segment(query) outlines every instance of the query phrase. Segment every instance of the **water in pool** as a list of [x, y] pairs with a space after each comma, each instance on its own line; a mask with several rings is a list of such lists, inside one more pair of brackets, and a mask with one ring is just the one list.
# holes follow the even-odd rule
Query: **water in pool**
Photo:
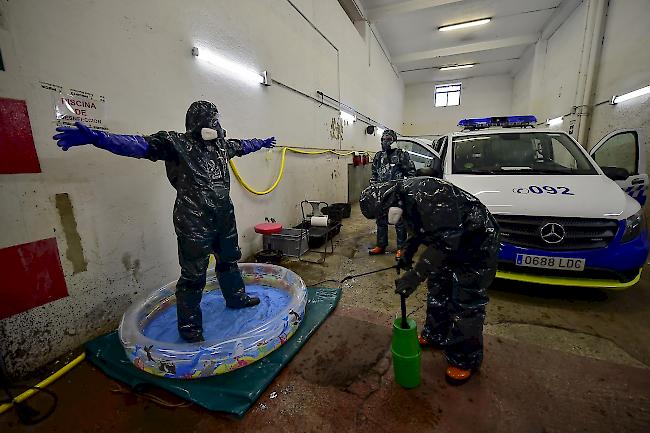
[[[256, 327], [280, 313], [290, 303], [290, 294], [284, 290], [272, 287], [259, 285], [246, 285], [246, 292], [251, 295], [259, 297], [261, 301], [258, 306], [241, 309], [226, 309], [225, 301], [220, 290], [214, 290], [204, 293], [201, 303], [203, 318], [204, 336], [206, 341], [217, 340], [223, 340], [235, 337]], [[145, 327], [144, 335], [154, 340], [175, 343], [184, 343], [177, 332], [177, 323], [176, 306], [173, 305], [155, 316]]]

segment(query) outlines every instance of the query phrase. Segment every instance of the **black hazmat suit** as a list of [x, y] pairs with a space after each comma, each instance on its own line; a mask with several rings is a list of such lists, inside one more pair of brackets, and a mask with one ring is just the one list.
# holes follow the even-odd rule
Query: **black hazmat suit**
[[[402, 181], [372, 185], [362, 192], [360, 204], [363, 214], [368, 218], [376, 218], [377, 214], [387, 212], [389, 207], [395, 206], [403, 208], [403, 217], [411, 232], [402, 253], [402, 261], [410, 264], [421, 244], [426, 247], [415, 267], [401, 277], [416, 286], [423, 280], [428, 279], [427, 316], [422, 335], [430, 344], [444, 346], [449, 363], [463, 369], [477, 369], [481, 364], [483, 353], [482, 332], [488, 298], [486, 290], [495, 277], [499, 247], [499, 230], [495, 219], [484, 205], [475, 197], [450, 183], [431, 177], [417, 177]], [[399, 288], [400, 279], [395, 283]]]
[[[241, 258], [234, 209], [229, 195], [230, 183], [228, 161], [235, 156], [241, 156], [245, 153], [240, 140], [226, 139], [218, 121], [218, 111], [215, 105], [204, 100], [192, 103], [186, 114], [186, 133], [163, 131], [144, 137], [149, 146], [145, 157], [153, 161], [164, 160], [166, 164], [167, 176], [177, 192], [173, 213], [173, 220], [178, 242], [178, 251], [181, 274], [176, 286], [177, 310], [179, 332], [183, 338], [192, 341], [202, 338], [202, 315], [200, 305], [203, 290], [206, 283], [206, 273], [210, 253], [214, 253], [217, 261], [216, 270], [221, 288], [228, 307], [239, 308], [250, 305], [253, 299], [246, 294], [243, 280], [236, 262]], [[206, 141], [201, 138], [201, 128], [210, 128], [221, 132], [219, 139]]]
[[[391, 181], [414, 177], [416, 173], [415, 167], [407, 152], [401, 149], [389, 148], [390, 149], [380, 151], [375, 154], [372, 164], [372, 170], [371, 183]], [[386, 214], [377, 217], [376, 221], [377, 227], [377, 246], [385, 249], [388, 245], [388, 222]], [[397, 248], [401, 249], [407, 237], [407, 231], [406, 226], [402, 220], [395, 225], [397, 237]]]

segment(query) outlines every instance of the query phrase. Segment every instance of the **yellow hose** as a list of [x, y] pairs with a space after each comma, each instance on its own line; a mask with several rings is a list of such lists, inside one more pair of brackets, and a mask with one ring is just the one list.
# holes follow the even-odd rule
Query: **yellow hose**
[[[45, 388], [65, 374], [85, 359], [85, 353], [83, 353], [60, 369], [42, 381], [35, 385], [36, 388]], [[14, 402], [23, 402], [39, 391], [35, 389], [31, 388], [14, 398], [13, 402], [0, 405], [0, 414], [4, 413], [12, 407]]]
[[250, 192], [257, 195], [266, 195], [273, 191], [279, 184], [283, 177], [287, 151], [288, 151], [300, 154], [313, 155], [319, 155], [329, 153], [339, 156], [347, 156], [352, 155], [355, 151], [342, 152], [331, 150], [324, 150], [310, 151], [288, 147], [283, 147], [281, 154], [281, 165], [277, 176], [275, 180], [269, 188], [263, 191], [258, 191], [254, 189], [243, 179], [236, 166], [232, 158], [229, 163], [235, 177], [244, 188]]

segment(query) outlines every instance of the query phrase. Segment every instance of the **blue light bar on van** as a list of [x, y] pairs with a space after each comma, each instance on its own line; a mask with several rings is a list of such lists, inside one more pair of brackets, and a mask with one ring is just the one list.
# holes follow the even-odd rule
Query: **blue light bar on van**
[[506, 128], [511, 127], [520, 127], [533, 126], [538, 121], [534, 115], [524, 115], [522, 116], [510, 116], [496, 117], [474, 118], [463, 119], [459, 121], [458, 125], [466, 129], [479, 129], [491, 127], [502, 127]]

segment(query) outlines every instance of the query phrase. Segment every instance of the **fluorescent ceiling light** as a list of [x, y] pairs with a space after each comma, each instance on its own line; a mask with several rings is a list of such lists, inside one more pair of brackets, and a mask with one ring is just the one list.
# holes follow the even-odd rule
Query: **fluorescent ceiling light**
[[612, 104], [616, 104], [622, 102], [641, 96], [645, 95], [650, 93], [650, 85], [642, 88], [619, 96], [614, 96], [612, 99]]
[[563, 116], [561, 116], [559, 117], [547, 120], [547, 124], [550, 126], [553, 126], [561, 124], [563, 121]]
[[472, 64], [456, 65], [440, 67], [439, 70], [442, 71], [454, 70], [461, 69], [465, 69], [474, 67], [476, 64], [474, 63]]
[[448, 31], [466, 28], [483, 25], [489, 23], [491, 20], [491, 18], [486, 18], [482, 19], [465, 22], [455, 24], [443, 26], [438, 28], [439, 31]]
[[344, 121], [346, 121], [352, 123], [355, 121], [356, 121], [356, 116], [350, 113], [344, 111], [340, 111], [340, 118]]
[[242, 65], [213, 52], [202, 48], [193, 47], [192, 54], [201, 60], [207, 62], [220, 69], [242, 80], [257, 84], [267, 84], [265, 78], [265, 73], [259, 73]]

